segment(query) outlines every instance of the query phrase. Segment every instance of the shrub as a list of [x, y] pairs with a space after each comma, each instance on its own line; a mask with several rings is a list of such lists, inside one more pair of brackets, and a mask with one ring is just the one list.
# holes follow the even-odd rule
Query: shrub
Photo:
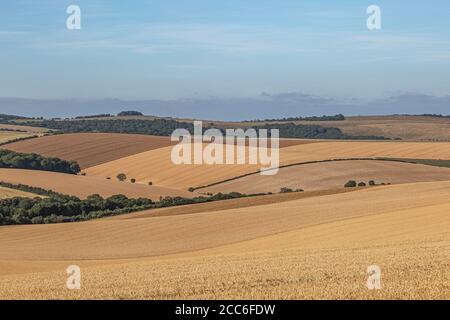
[[135, 183], [136, 181], [137, 180], [133, 178], [129, 181], [132, 183]]
[[366, 183], [365, 182], [361, 182], [357, 185], [360, 187], [365, 187], [366, 185]]
[[194, 192], [195, 190], [195, 188], [191, 187], [187, 190], [190, 192]]
[[293, 190], [289, 188], [285, 187], [283, 187], [280, 189], [280, 193], [289, 193], [293, 192]]
[[120, 173], [117, 175], [117, 179], [121, 182], [125, 181], [127, 178], [127, 177], [124, 173]]
[[152, 186], [153, 184], [152, 180], [151, 182], [150, 180], [148, 183], [149, 186]]
[[368, 184], [370, 185], [368, 186], [375, 186], [376, 184], [374, 180], [370, 180]]
[[356, 181], [352, 180], [350, 180], [343, 186], [346, 188], [353, 188], [357, 186], [357, 185]]

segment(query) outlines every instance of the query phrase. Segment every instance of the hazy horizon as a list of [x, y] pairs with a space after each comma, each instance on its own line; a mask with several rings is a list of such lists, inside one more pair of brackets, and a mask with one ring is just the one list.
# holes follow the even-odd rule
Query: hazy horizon
[[343, 114], [347, 116], [368, 115], [417, 114], [449, 114], [450, 106], [450, 96], [433, 96], [424, 94], [406, 93], [398, 93], [374, 100], [348, 99], [341, 99], [317, 96], [296, 92], [275, 94], [264, 93], [253, 97], [231, 98], [216, 97], [175, 99], [176, 100], [157, 100], [89, 99], [37, 99], [15, 98], [0, 98], [0, 113], [12, 114], [31, 117], [70, 117], [99, 114], [114, 114], [126, 110], [136, 110], [145, 114], [165, 117], [194, 118], [216, 120], [245, 120], [273, 118]]

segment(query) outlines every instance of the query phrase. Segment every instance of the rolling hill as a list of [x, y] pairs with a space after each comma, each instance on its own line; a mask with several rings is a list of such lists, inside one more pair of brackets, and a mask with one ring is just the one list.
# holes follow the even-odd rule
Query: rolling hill
[[[141, 184], [150, 181], [157, 185], [173, 188], [186, 190], [191, 187], [205, 186], [243, 175], [259, 171], [260, 165], [175, 165], [170, 161], [172, 147], [166, 147], [137, 154], [112, 161], [84, 170], [88, 176], [104, 177], [117, 175], [120, 171], [137, 179]], [[281, 165], [287, 165], [311, 161], [317, 161], [335, 159], [367, 158], [380, 157], [426, 159], [450, 159], [450, 143], [400, 142], [385, 141], [381, 142], [369, 141], [324, 141], [320, 140], [315, 142], [290, 146], [280, 149], [280, 159]]]
[[443, 181], [450, 180], [450, 168], [441, 168], [424, 165], [389, 161], [363, 160], [348, 160], [344, 161], [321, 162], [281, 168], [278, 174], [273, 176], [265, 176], [258, 174], [250, 175], [241, 178], [198, 190], [196, 191], [214, 193], [223, 192], [227, 193], [232, 192], [239, 192], [249, 194], [256, 193], [279, 192], [281, 187], [286, 187], [294, 190], [298, 189], [309, 190], [320, 190], [338, 188], [343, 187], [346, 182], [350, 180], [354, 180], [368, 184], [369, 180], [374, 180], [377, 184], [384, 183], [390, 183], [394, 184], [405, 183], [422, 182]]
[[165, 147], [171, 145], [170, 137], [165, 137], [141, 135], [121, 134], [91, 133], [77, 133], [75, 134], [70, 134], [52, 135], [6, 145], [3, 147], [17, 152], [28, 153], [37, 153], [45, 156], [77, 161], [82, 168], [93, 166], [118, 159], [145, 151]]
[[0, 169], [0, 181], [16, 184], [22, 184], [54, 191], [65, 194], [76, 196], [80, 198], [85, 198], [90, 195], [98, 194], [105, 198], [113, 195], [122, 194], [130, 198], [137, 198], [142, 197], [157, 200], [161, 197], [172, 196], [192, 197], [193, 193], [180, 190], [175, 190], [163, 187], [151, 186], [139, 184], [133, 184], [129, 182], [118, 182], [113, 176], [110, 180], [99, 178], [43, 171], [14, 169]]
[[[107, 220], [59, 225], [3, 227], [0, 234], [0, 298], [42, 298], [75, 299], [79, 298], [212, 299], [240, 298], [251, 299], [281, 298], [402, 299], [449, 298], [449, 283], [448, 252], [450, 224], [448, 194], [450, 190], [450, 182], [433, 182], [380, 187], [341, 194], [331, 195], [247, 208], [177, 216], [123, 220]], [[69, 264], [80, 264], [83, 274], [83, 290], [70, 291], [63, 288], [66, 278], [64, 271]], [[375, 292], [366, 289], [366, 268], [374, 263], [381, 266], [383, 290]], [[72, 250], [66, 250], [68, 241]]]

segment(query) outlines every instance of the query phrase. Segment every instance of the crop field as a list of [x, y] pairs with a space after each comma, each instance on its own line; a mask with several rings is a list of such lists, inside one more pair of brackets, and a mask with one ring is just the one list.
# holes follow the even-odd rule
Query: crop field
[[21, 141], [4, 147], [17, 152], [32, 153], [37, 153], [45, 156], [61, 158], [67, 160], [74, 160], [78, 162], [82, 168], [93, 166], [141, 152], [171, 145], [170, 137], [162, 137], [142, 135], [119, 134], [99, 133], [78, 133], [74, 134], [52, 135], [26, 141]]
[[129, 182], [118, 182], [114, 176], [110, 180], [99, 178], [51, 172], [31, 170], [11, 169], [0, 169], [0, 181], [16, 184], [22, 184], [45, 189], [65, 194], [76, 196], [80, 198], [85, 198], [90, 195], [98, 194], [103, 197], [107, 197], [118, 194], [123, 194], [130, 198], [137, 198], [142, 197], [157, 200], [161, 197], [172, 196], [177, 196], [192, 197], [193, 194], [186, 191], [178, 190], [173, 190], [168, 188], [138, 184], [133, 184]]
[[[173, 230], [181, 231], [178, 217], [149, 218], [113, 221], [122, 224], [122, 232], [111, 239], [110, 248], [106, 249], [106, 241], [102, 240], [103, 235], [114, 234], [111, 220], [66, 225], [11, 227], [4, 228], [0, 238], [1, 298], [76, 298], [167, 299], [246, 298], [250, 299], [273, 298], [326, 298], [353, 299], [358, 298], [381, 299], [413, 298], [417, 299], [450, 298], [449, 268], [450, 218], [447, 213], [450, 208], [446, 196], [450, 190], [450, 183], [444, 182], [380, 187], [341, 194], [323, 196], [320, 200], [322, 206], [310, 199], [288, 201], [281, 205], [272, 205], [243, 209], [243, 223], [251, 235], [244, 235], [230, 225], [238, 213], [231, 210], [187, 215], [198, 222], [188, 229], [199, 239], [198, 228], [203, 229], [202, 224], [214, 227], [208, 217], [213, 216], [221, 221], [222, 228], [207, 246], [195, 241], [174, 251], [176, 238], [169, 236]], [[83, 270], [83, 288], [74, 292], [64, 288], [66, 277], [65, 266], [77, 262]], [[379, 265], [383, 271], [382, 284], [384, 289], [374, 292], [366, 289], [366, 268], [373, 264]], [[131, 233], [140, 232], [140, 243], [148, 243], [146, 258], [141, 258], [142, 252], [125, 252], [125, 246], [117, 246], [119, 239], [127, 241], [128, 248], [136, 248]], [[290, 220], [274, 228], [265, 222], [268, 210], [272, 216], [279, 216], [281, 221]], [[156, 234], [162, 220], [172, 221], [163, 228], [167, 233], [164, 247]], [[140, 220], [141, 226], [153, 219], [153, 226], [137, 230], [127, 223]], [[86, 242], [95, 246], [82, 252], [79, 248]], [[68, 250], [64, 249], [67, 239], [71, 239], [73, 246]], [[259, 212], [261, 219], [249, 218], [252, 212]], [[44, 245], [49, 249], [44, 252], [37, 252], [36, 248]], [[98, 231], [95, 235], [88, 231], [95, 224]], [[421, 193], [420, 200], [410, 193]], [[151, 244], [155, 244], [155, 251], [151, 253]], [[182, 238], [192, 240], [191, 236], [186, 235]]]
[[29, 137], [30, 136], [32, 136], [32, 134], [19, 132], [9, 131], [0, 131], [0, 144], [5, 143], [12, 140]]
[[321, 162], [281, 168], [278, 174], [273, 176], [265, 176], [258, 174], [243, 177], [206, 188], [199, 189], [198, 191], [214, 193], [223, 192], [239, 192], [248, 194], [257, 193], [277, 192], [284, 187], [294, 190], [298, 189], [309, 190], [322, 190], [343, 187], [346, 182], [350, 180], [354, 180], [358, 182], [363, 182], [367, 184], [371, 180], [378, 184], [385, 183], [397, 184], [402, 183], [441, 181], [450, 180], [450, 168], [441, 168], [424, 165], [389, 161], [363, 160], [349, 160], [341, 161]]
[[[406, 141], [450, 141], [450, 119], [424, 116], [389, 115], [387, 116], [360, 116], [348, 117], [344, 120], [336, 121], [289, 121], [297, 124], [308, 125], [318, 125], [324, 127], [340, 128], [345, 134], [357, 136], [360, 135], [365, 136], [369, 135], [376, 136], [381, 136], [392, 139], [399, 138]], [[243, 125], [252, 126], [260, 125], [267, 123], [265, 122], [247, 122]], [[219, 123], [225, 127], [234, 127], [237, 123], [231, 122]], [[273, 120], [272, 124], [277, 122]]]
[[[83, 222], [33, 225], [0, 226], [0, 299], [308, 299], [450, 299], [450, 214], [450, 168], [385, 160], [372, 160], [376, 158], [450, 160], [450, 142], [286, 140], [279, 150], [282, 167], [274, 177], [259, 175], [260, 164], [208, 165], [174, 165], [171, 160], [171, 138], [121, 134], [82, 133], [47, 136], [4, 146], [22, 152], [35, 152], [81, 162], [84, 176], [32, 170], [0, 169], [0, 181], [34, 186], [84, 198], [94, 193], [106, 197], [121, 193], [131, 198], [143, 197], [155, 200], [167, 196], [192, 197], [216, 192], [274, 193], [249, 197], [149, 210]], [[82, 269], [82, 285], [80, 290], [71, 291], [66, 288], [66, 268], [74, 263]], [[367, 290], [367, 267], [378, 264], [382, 271], [382, 290]], [[352, 188], [342, 187], [349, 180], [364, 181], [375, 180], [376, 186]], [[0, 198], [31, 195], [0, 187]], [[278, 193], [281, 187], [304, 190], [304, 192]], [[128, 176], [125, 182], [119, 182], [116, 177], [120, 172]], [[218, 184], [188, 192], [189, 188], [214, 184]]]
[[17, 190], [3, 187], [0, 186], [0, 200], [3, 199], [11, 198], [16, 197], [21, 197], [30, 198], [39, 197], [39, 196], [34, 194]]
[[[191, 187], [205, 186], [254, 172], [258, 172], [261, 166], [248, 164], [242, 165], [209, 165], [205, 164], [199, 165], [175, 165], [170, 161], [172, 147], [166, 147], [137, 154], [88, 168], [84, 171], [90, 176], [103, 177], [114, 176], [121, 172], [129, 176], [135, 177], [138, 182], [145, 183], [151, 180], [157, 185], [173, 188], [177, 188], [186, 190]], [[304, 162], [337, 159], [384, 157], [401, 158], [430, 159], [450, 159], [450, 143], [443, 142], [439, 143], [399, 142], [387, 142], [326, 141], [320, 140], [315, 142], [290, 146], [280, 149], [280, 165], [286, 165]]]

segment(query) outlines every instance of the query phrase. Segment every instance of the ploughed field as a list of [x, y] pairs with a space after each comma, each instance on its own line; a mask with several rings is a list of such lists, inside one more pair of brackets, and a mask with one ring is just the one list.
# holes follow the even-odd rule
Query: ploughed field
[[88, 167], [107, 162], [141, 152], [171, 145], [170, 137], [165, 137], [141, 135], [102, 133], [76, 133], [74, 134], [66, 134], [46, 136], [35, 139], [9, 144], [3, 148], [18, 152], [29, 153], [36, 153], [50, 157], [56, 157], [68, 160], [76, 160], [82, 168]]

